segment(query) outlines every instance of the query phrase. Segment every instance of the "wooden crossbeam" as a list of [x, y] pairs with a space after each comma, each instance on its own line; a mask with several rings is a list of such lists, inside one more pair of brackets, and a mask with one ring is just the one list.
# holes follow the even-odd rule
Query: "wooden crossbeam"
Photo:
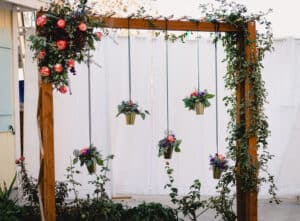
[[[103, 21], [103, 26], [107, 28], [120, 29], [126, 29], [130, 28], [132, 29], [155, 30], [165, 30], [167, 29], [171, 31], [191, 31], [210, 32], [214, 32], [216, 29], [216, 24], [210, 22], [206, 22], [194, 20], [172, 20], [156, 19], [134, 18], [125, 18], [109, 17], [95, 16], [91, 19]], [[232, 25], [227, 24], [223, 23], [218, 23], [217, 26], [219, 32], [236, 32], [241, 31]]]

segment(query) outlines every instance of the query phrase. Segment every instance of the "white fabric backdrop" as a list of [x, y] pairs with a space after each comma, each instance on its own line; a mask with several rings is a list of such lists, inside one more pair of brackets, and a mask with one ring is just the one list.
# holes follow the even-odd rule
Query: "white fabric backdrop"
[[[165, 47], [164, 41], [160, 40], [141, 37], [132, 38], [132, 86], [133, 100], [138, 102], [143, 108], [149, 110], [152, 114], [143, 121], [138, 118], [135, 126], [126, 126], [124, 117], [115, 118], [117, 111], [117, 105], [123, 100], [128, 100], [128, 77], [127, 38], [119, 37], [116, 44], [109, 39], [105, 39], [97, 45], [97, 49], [94, 55], [94, 59], [102, 68], [92, 65], [92, 95], [93, 143], [105, 154], [114, 153], [115, 157], [112, 163], [112, 184], [109, 188], [113, 195], [120, 194], [165, 194], [163, 187], [167, 180], [164, 170], [164, 160], [157, 157], [158, 150], [157, 146], [158, 140], [163, 137], [166, 126]], [[170, 44], [169, 51], [170, 116], [171, 128], [179, 138], [183, 140], [181, 154], [174, 153], [171, 164], [175, 169], [175, 174], [176, 183], [182, 193], [186, 191], [194, 179], [199, 178], [202, 183], [202, 193], [206, 195], [214, 194], [216, 181], [212, 179], [212, 172], [209, 168], [208, 161], [208, 155], [216, 152], [215, 129], [215, 111], [214, 98], [210, 108], [206, 109], [204, 116], [196, 116], [194, 112], [185, 109], [182, 99], [197, 87], [196, 50], [196, 42], [192, 40], [184, 44], [180, 43]], [[294, 39], [275, 40], [275, 52], [267, 56], [263, 74], [269, 94], [269, 103], [266, 107], [272, 133], [270, 140], [270, 151], [277, 156], [270, 164], [270, 168], [276, 177], [280, 195], [296, 195], [300, 193], [300, 178], [294, 174], [300, 166], [296, 163], [300, 154], [299, 146], [300, 140], [298, 136], [300, 119], [299, 107], [300, 99], [298, 86], [299, 82], [299, 42]], [[64, 179], [65, 169], [68, 165], [70, 156], [75, 148], [81, 148], [88, 145], [88, 103], [87, 72], [86, 65], [77, 65], [77, 75], [71, 77], [73, 96], [55, 94], [55, 144], [56, 176], [59, 181]], [[35, 110], [37, 101], [36, 69], [31, 60], [28, 60], [25, 78], [25, 147], [28, 167], [33, 175], [37, 177], [38, 169], [38, 145]], [[208, 40], [202, 39], [200, 44], [201, 88], [215, 93], [214, 80], [214, 47]], [[222, 79], [227, 64], [221, 63], [224, 54], [223, 49], [219, 47], [219, 133], [220, 152], [224, 152], [227, 122], [228, 118], [222, 100], [225, 94], [224, 84]], [[78, 178], [84, 183], [88, 182], [87, 174], [84, 168], [84, 174]], [[83, 185], [81, 195], [91, 191], [89, 185]], [[267, 195], [267, 189], [262, 188], [261, 196]], [[32, 57], [28, 50], [28, 57]]]

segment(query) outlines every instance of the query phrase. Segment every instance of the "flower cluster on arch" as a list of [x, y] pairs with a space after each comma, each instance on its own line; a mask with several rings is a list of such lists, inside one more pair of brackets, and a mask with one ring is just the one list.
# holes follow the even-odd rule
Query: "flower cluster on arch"
[[41, 75], [41, 79], [46, 83], [52, 83], [54, 87], [61, 93], [65, 93], [68, 91], [69, 81], [69, 73], [76, 75], [75, 62], [81, 63], [88, 55], [88, 50], [94, 49], [94, 40], [98, 41], [101, 40], [102, 34], [101, 32], [95, 32], [93, 28], [101, 27], [101, 23], [90, 18], [92, 14], [90, 10], [86, 5], [86, 0], [82, 0], [76, 5], [51, 3], [50, 8], [39, 10], [36, 21], [37, 30], [35, 35], [30, 36], [31, 48], [34, 52], [34, 56], [38, 61], [39, 74]]

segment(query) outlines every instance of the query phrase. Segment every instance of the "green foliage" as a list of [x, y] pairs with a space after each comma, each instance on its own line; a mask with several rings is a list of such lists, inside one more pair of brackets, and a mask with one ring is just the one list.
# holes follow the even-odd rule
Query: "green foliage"
[[15, 200], [12, 200], [12, 196], [11, 196], [13, 189], [14, 184], [16, 180], [16, 174], [8, 188], [5, 182], [3, 184], [3, 188], [0, 184], [0, 221], [17, 221], [18, 219], [18, 217], [21, 213], [21, 209], [17, 204]]
[[177, 213], [174, 209], [167, 207], [165, 207], [159, 203], [143, 203], [135, 207], [131, 208], [127, 210], [125, 215], [122, 220], [127, 221], [176, 221], [178, 220]]
[[123, 102], [119, 105], [118, 106], [118, 112], [116, 116], [118, 117], [119, 115], [124, 114], [126, 115], [128, 113], [134, 113], [138, 115], [140, 115], [143, 120], [145, 119], [146, 115], [149, 115], [149, 111], [145, 110], [146, 111], [143, 111], [140, 109], [138, 104], [131, 101], [121, 101]]
[[190, 110], [194, 110], [197, 103], [201, 103], [205, 106], [203, 107], [209, 107], [211, 105], [209, 101], [210, 98], [211, 100], [214, 96], [214, 95], [209, 93], [205, 90], [203, 91], [194, 91], [190, 96], [183, 99], [183, 101], [185, 105], [185, 107], [189, 109]]
[[165, 169], [169, 179], [169, 183], [165, 185], [165, 188], [169, 189], [170, 191], [169, 195], [171, 199], [171, 202], [175, 205], [178, 212], [182, 212], [183, 215], [193, 221], [196, 221], [199, 216], [200, 216], [208, 210], [207, 201], [201, 199], [201, 195], [200, 192], [201, 188], [201, 184], [199, 180], [198, 179], [194, 180], [194, 183], [190, 186], [190, 190], [187, 194], [180, 197], [179, 198], [178, 192], [178, 188], [174, 187], [174, 180], [175, 182], [173, 175], [174, 169], [171, 168], [169, 162], [166, 162], [165, 167]]

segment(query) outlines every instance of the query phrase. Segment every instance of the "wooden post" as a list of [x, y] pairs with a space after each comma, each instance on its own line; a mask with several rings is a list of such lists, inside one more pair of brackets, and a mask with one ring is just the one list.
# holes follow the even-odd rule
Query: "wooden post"
[[40, 85], [40, 95], [39, 112], [41, 136], [42, 143], [41, 148], [41, 162], [42, 162], [40, 170], [41, 177], [40, 178], [41, 191], [43, 206], [44, 211], [45, 221], [56, 221], [55, 192], [55, 171], [54, 148], [54, 132], [53, 109], [53, 92], [52, 85], [41, 82]]
[[[257, 191], [243, 192], [241, 189], [241, 187], [239, 180], [237, 183], [237, 211], [238, 221], [258, 221], [257, 210]], [[245, 82], [240, 84], [237, 89], [237, 107], [238, 111], [240, 106], [242, 98], [245, 102], [245, 110], [244, 117], [241, 113], [237, 112], [237, 122], [239, 125], [241, 118], [245, 117], [244, 118], [246, 127], [245, 132], [249, 130], [251, 126], [251, 122], [252, 114], [251, 108], [253, 108], [253, 99], [255, 99], [254, 95], [250, 93], [252, 85], [250, 80], [250, 76], [248, 76]], [[249, 33], [248, 40], [251, 42], [247, 44], [243, 44], [245, 51], [245, 58], [248, 62], [252, 62], [256, 60], [256, 27], [255, 22], [248, 22], [247, 25], [248, 35]], [[248, 139], [248, 151], [251, 156], [252, 163], [255, 164], [257, 163], [257, 138], [255, 134]], [[242, 176], [243, 171], [240, 171]], [[239, 144], [237, 142], [237, 149]]]

